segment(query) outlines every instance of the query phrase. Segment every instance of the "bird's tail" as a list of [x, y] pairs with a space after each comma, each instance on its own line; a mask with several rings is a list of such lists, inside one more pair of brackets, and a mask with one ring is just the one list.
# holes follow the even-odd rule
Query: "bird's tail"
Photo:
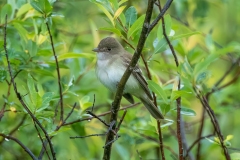
[[158, 120], [160, 119], [164, 119], [163, 115], [162, 114], [159, 110], [149, 98], [140, 98], [140, 99], [144, 105], [148, 110], [153, 117]]

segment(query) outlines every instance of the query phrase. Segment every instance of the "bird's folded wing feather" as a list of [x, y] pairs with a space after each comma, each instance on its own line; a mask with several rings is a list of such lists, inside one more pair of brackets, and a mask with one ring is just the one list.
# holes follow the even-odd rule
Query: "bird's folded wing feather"
[[[142, 72], [138, 65], [136, 65], [133, 70], [132, 73], [132, 74], [140, 84], [140, 85], [145, 92], [149, 98], [149, 99], [153, 100], [152, 96], [149, 90], [148, 85], [145, 79], [142, 74]], [[122, 55], [122, 59], [124, 60], [124, 65], [125, 63], [126, 67], [128, 67], [132, 57], [131, 54], [127, 53], [129, 54], [126, 54]]]

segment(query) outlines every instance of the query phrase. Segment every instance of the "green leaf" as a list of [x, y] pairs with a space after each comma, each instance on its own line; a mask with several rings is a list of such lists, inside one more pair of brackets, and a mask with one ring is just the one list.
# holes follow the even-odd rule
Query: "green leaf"
[[0, 82], [2, 82], [6, 80], [7, 76], [7, 72], [4, 68], [0, 68]]
[[133, 34], [141, 29], [145, 18], [145, 14], [143, 15], [137, 19], [131, 27], [128, 32], [127, 37], [130, 38]]
[[109, 12], [113, 14], [113, 11], [111, 6], [113, 5], [111, 5], [109, 0], [96, 0], [94, 1], [100, 4], [106, 8]]
[[153, 47], [154, 45], [154, 49], [155, 48], [153, 53], [156, 54], [156, 53], [160, 53], [166, 49], [167, 43], [166, 39], [164, 38], [163, 38], [160, 40], [156, 39], [154, 42]]
[[178, 98], [180, 97], [184, 97], [189, 96], [193, 94], [192, 92], [189, 92], [182, 90], [178, 91], [172, 91], [171, 98], [171, 102], [172, 102]]
[[90, 53], [64, 53], [66, 54], [62, 54], [58, 56], [58, 61], [61, 61], [66, 59], [75, 58], [86, 58], [90, 59], [95, 57], [95, 55]]
[[44, 14], [44, 16], [45, 18], [50, 16], [52, 12], [52, 7], [48, 0], [32, 0], [30, 3], [34, 9], [43, 14]]
[[215, 50], [215, 46], [211, 35], [209, 34], [208, 34], [205, 39], [207, 48], [211, 51], [209, 52], [213, 52]]
[[38, 112], [39, 112], [45, 109], [49, 106], [49, 102], [52, 100], [53, 96], [53, 92], [47, 92], [43, 95], [42, 99], [42, 103], [40, 107], [37, 111]]
[[210, 72], [209, 71], [206, 71], [202, 72], [198, 75], [196, 80], [196, 84], [202, 84], [207, 81], [210, 77]]
[[65, 132], [71, 130], [71, 127], [64, 127], [66, 126], [62, 127], [57, 131], [53, 131], [49, 133], [49, 136], [54, 136], [58, 134], [58, 133]]
[[181, 76], [189, 79], [189, 81], [192, 81], [193, 79], [193, 69], [189, 63], [189, 62], [186, 56], [183, 64], [182, 62], [181, 64], [180, 64], [178, 69], [179, 71]]
[[31, 75], [29, 73], [28, 75], [27, 84], [29, 92], [30, 97], [33, 105], [34, 105], [35, 108], [37, 104], [37, 97], [38, 95], [35, 89], [34, 81]]
[[201, 32], [195, 31], [197, 32], [192, 32], [184, 34], [177, 35], [172, 38], [172, 40], [180, 39], [181, 38], [185, 38], [189, 37], [193, 35], [201, 34]]
[[[169, 126], [173, 124], [175, 122], [173, 120], [169, 119], [164, 119], [164, 123], [161, 125], [161, 128], [164, 128]], [[166, 124], [165, 122], [166, 120], [167, 122]]]
[[27, 39], [28, 31], [19, 23], [15, 22], [14, 21], [13, 26], [17, 29], [18, 33], [22, 39], [26, 42], [27, 42], [28, 38]]
[[120, 31], [118, 29], [114, 28], [109, 28], [105, 27], [103, 28], [99, 28], [99, 30], [109, 31], [116, 34], [116, 35], [121, 36], [122, 35]]
[[16, 17], [19, 17], [24, 14], [28, 12], [32, 7], [29, 3], [22, 5], [20, 9], [19, 7], [19, 11], [18, 9]]
[[126, 19], [124, 14], [120, 14], [119, 18], [123, 26], [125, 26], [126, 22]]
[[37, 117], [41, 118], [50, 122], [51, 122], [51, 118], [50, 120], [44, 118], [54, 117], [53, 116], [55, 115], [54, 111], [43, 111], [39, 112], [36, 112], [35, 116], [36, 114], [36, 118]]
[[[164, 16], [165, 28], [166, 35], [169, 36], [171, 31], [172, 23], [171, 18], [172, 17], [168, 14]], [[161, 22], [159, 26], [158, 25], [157, 36], [160, 41], [163, 37], [162, 20], [161, 19]]]
[[227, 135], [226, 139], [224, 139], [228, 141], [232, 139], [233, 139], [234, 136], [232, 135]]
[[111, 3], [115, 10], [119, 8], [118, 1], [119, 0], [109, 0], [110, 4]]
[[[183, 115], [190, 116], [196, 116], [196, 112], [193, 110], [189, 108], [181, 107], [181, 112], [179, 112]], [[177, 108], [173, 109], [176, 111], [177, 111]]]
[[9, 4], [5, 4], [1, 9], [1, 24], [4, 24], [5, 22], [5, 18], [7, 14], [8, 17], [8, 21], [11, 17], [12, 13], [12, 6]]
[[89, 102], [90, 98], [89, 96], [86, 96], [82, 97], [79, 101], [80, 106], [82, 110], [85, 110], [91, 106], [92, 106], [92, 102]]
[[220, 145], [218, 140], [217, 142], [215, 138], [213, 139], [215, 140], [210, 139], [206, 137], [207, 140], [211, 143], [215, 144]]
[[155, 81], [147, 80], [149, 88], [159, 96], [162, 98], [165, 104], [169, 104], [168, 101], [168, 100], [167, 96], [165, 92], [162, 88], [163, 87], [160, 87], [157, 83], [153, 82]]
[[213, 53], [209, 54], [204, 60], [196, 64], [196, 65], [194, 69], [194, 75], [197, 75], [202, 72], [206, 70], [210, 64], [219, 58], [223, 55], [233, 51], [235, 49], [231, 46], [227, 46], [229, 47], [226, 47], [222, 49], [218, 50]]
[[166, 33], [168, 36], [170, 35], [172, 24], [171, 16], [168, 14], [164, 16], [165, 27]]
[[132, 6], [128, 8], [125, 12], [126, 21], [126, 25], [129, 29], [130, 27], [131, 26], [132, 26], [137, 19], [137, 12], [134, 6]]
[[113, 19], [117, 19], [121, 13], [122, 13], [126, 6], [120, 6], [122, 7], [118, 8], [114, 15]]
[[230, 154], [231, 160], [240, 160], [240, 153], [232, 153]]
[[101, 4], [97, 3], [95, 3], [98, 7], [99, 8], [103, 11], [108, 18], [112, 24], [114, 27], [115, 25], [114, 18], [112, 16], [108, 11], [108, 10], [104, 8]]
[[158, 40], [161, 40], [163, 37], [163, 32], [162, 25], [158, 25], [157, 36]]
[[124, 3], [128, 1], [129, 0], [122, 0], [120, 1], [119, 1], [118, 5], [120, 6]]
[[36, 1], [33, 1], [29, 3], [31, 4], [31, 5], [34, 9], [43, 14], [44, 13], [43, 8], [40, 3]]
[[37, 52], [37, 48], [38, 50], [36, 42], [29, 40], [28, 41], [27, 48], [26, 48], [31, 56], [32, 57], [36, 56]]
[[45, 69], [38, 68], [40, 69], [31, 69], [31, 72], [39, 74], [43, 76], [47, 76], [54, 77], [53, 73], [47, 70], [46, 71], [46, 67]]

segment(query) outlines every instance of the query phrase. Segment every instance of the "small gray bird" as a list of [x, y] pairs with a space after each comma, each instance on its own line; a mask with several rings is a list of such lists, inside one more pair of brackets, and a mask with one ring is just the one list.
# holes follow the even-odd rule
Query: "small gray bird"
[[[108, 37], [101, 40], [97, 48], [92, 50], [97, 53], [96, 74], [102, 84], [106, 87], [111, 91], [115, 93], [117, 89], [117, 86], [119, 82], [130, 62], [132, 58], [132, 55], [126, 51], [120, 43], [116, 39], [111, 37]], [[163, 115], [160, 112], [156, 106], [154, 105], [152, 96], [148, 88], [148, 85], [139, 67], [136, 66], [130, 76], [125, 86], [123, 95], [130, 103], [134, 103], [134, 99], [133, 99], [132, 95], [140, 99], [141, 101], [155, 119], [164, 119]]]

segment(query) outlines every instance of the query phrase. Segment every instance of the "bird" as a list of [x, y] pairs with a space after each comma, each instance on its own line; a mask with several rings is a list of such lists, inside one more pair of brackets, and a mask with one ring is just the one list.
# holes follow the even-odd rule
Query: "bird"
[[[102, 84], [112, 92], [116, 94], [118, 84], [127, 68], [132, 58], [132, 55], [124, 49], [124, 48], [115, 38], [111, 37], [106, 37], [100, 41], [97, 47], [92, 50], [97, 53], [97, 59], [95, 69], [96, 75]], [[164, 117], [157, 107], [153, 104], [153, 98], [149, 89], [147, 82], [144, 77], [141, 70], [137, 64], [134, 68], [129, 78], [126, 83], [123, 93], [123, 97], [127, 99], [132, 105], [134, 102], [133, 96], [137, 97], [144, 105], [153, 117], [158, 120], [164, 119]]]

